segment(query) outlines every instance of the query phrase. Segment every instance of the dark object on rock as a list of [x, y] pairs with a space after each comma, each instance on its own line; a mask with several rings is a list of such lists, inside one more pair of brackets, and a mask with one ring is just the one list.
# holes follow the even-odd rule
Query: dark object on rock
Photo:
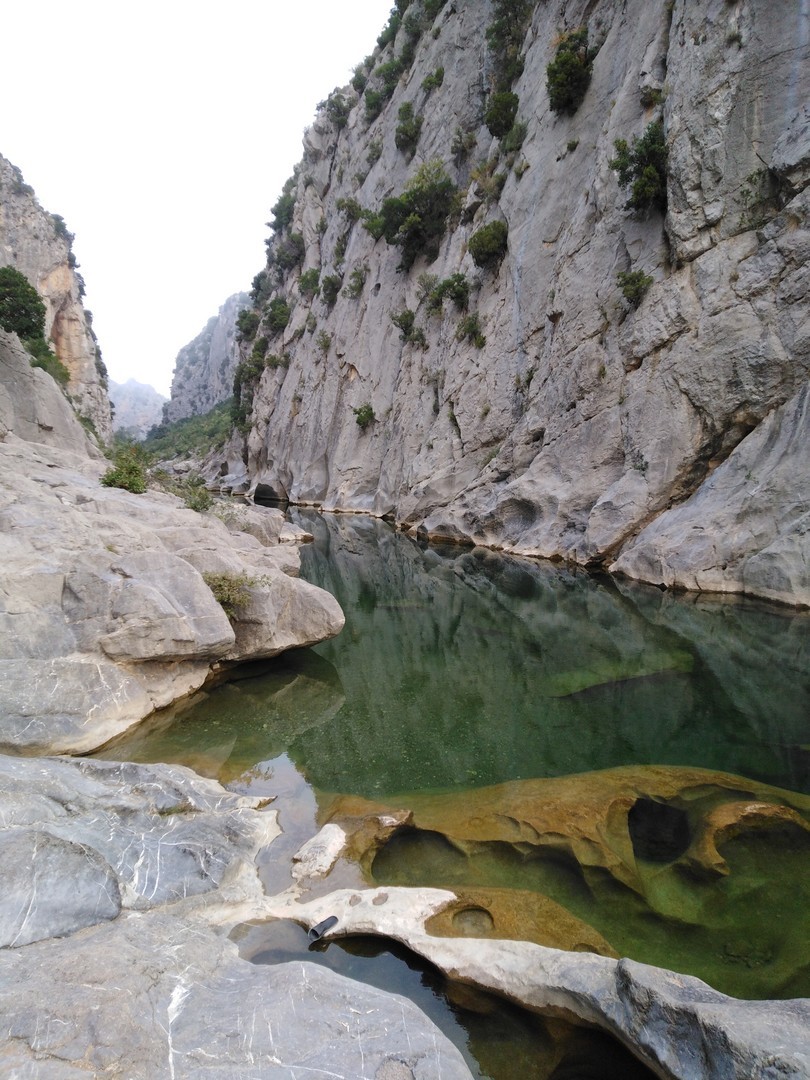
[[325, 933], [337, 924], [338, 920], [337, 916], [330, 916], [310, 928], [308, 932], [308, 941], [313, 942], [319, 941], [323, 937]]

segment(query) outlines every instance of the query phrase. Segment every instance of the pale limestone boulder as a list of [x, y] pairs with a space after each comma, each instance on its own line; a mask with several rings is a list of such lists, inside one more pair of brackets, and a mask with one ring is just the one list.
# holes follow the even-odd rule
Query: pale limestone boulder
[[425, 932], [425, 922], [456, 899], [453, 892], [435, 889], [386, 888], [360, 891], [338, 890], [304, 904], [293, 893], [268, 900], [268, 911], [274, 917], [289, 918], [310, 927], [335, 914], [338, 923], [324, 935], [328, 939], [348, 934], [378, 934], [400, 941], [454, 978], [499, 993], [533, 1011], [553, 1016], [561, 1014], [598, 1026], [620, 1040], [655, 1073], [668, 1080], [761, 1080], [773, 1076], [802, 1080], [810, 1070], [806, 1033], [810, 1019], [810, 1001], [744, 1001], [722, 995], [700, 980], [624, 959], [616, 960], [591, 953], [563, 952], [527, 942], [468, 937], [437, 937]]
[[[30, 400], [44, 411], [34, 415], [62, 416], [63, 427], [53, 425], [50, 444], [10, 394], [4, 396], [5, 414], [25, 435], [24, 439], [7, 430], [0, 449], [0, 744], [27, 752], [84, 752], [99, 746], [144, 717], [201, 687], [215, 666], [275, 655], [284, 649], [308, 645], [340, 631], [344, 618], [336, 601], [321, 590], [294, 579], [298, 571], [297, 549], [277, 543], [283, 522], [280, 512], [251, 506], [239, 508], [236, 516], [226, 507], [227, 524], [213, 513], [197, 514], [183, 507], [177, 497], [159, 492], [138, 495], [101, 485], [102, 462], [76, 451], [87, 448], [85, 433], [49, 377], [31, 369], [23, 356], [6, 342], [0, 354], [10, 359], [6, 372], [33, 376]], [[241, 576], [250, 584], [250, 603], [228, 618], [201, 575], [206, 571]]]

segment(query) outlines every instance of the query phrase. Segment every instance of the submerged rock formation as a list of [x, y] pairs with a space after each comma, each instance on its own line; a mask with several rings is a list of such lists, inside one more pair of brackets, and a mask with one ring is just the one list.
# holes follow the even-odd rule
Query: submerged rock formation
[[163, 407], [167, 399], [150, 385], [137, 382], [130, 378], [125, 384], [119, 384], [109, 380], [109, 395], [115, 410], [113, 427], [116, 432], [124, 432], [138, 440], [142, 440], [153, 426], [160, 423], [163, 415]]
[[[390, 515], [413, 529], [520, 552], [607, 566], [657, 584], [754, 594], [794, 604], [810, 605], [807, 375], [810, 360], [806, 267], [810, 137], [807, 14], [790, 5], [617, 3], [517, 4], [510, 25], [499, 5], [420, 3], [392, 17], [379, 49], [358, 68], [351, 86], [329, 96], [305, 137], [304, 156], [275, 207], [267, 267], [254, 282], [256, 324], [236, 375], [241, 407], [250, 429], [246, 449], [251, 490], [325, 507]], [[578, 78], [556, 89], [552, 108], [548, 69], [563, 49]]]
[[37, 290], [46, 308], [45, 337], [51, 340], [54, 352], [67, 369], [70, 377], [67, 389], [79, 415], [92, 423], [99, 437], [106, 442], [113, 435], [110, 405], [107, 395], [107, 377], [89, 315], [82, 305], [84, 288], [71, 247], [72, 238], [62, 218], [43, 210], [30, 187], [24, 181], [19, 170], [0, 155], [0, 266], [10, 266], [22, 273]]
[[[219, 517], [186, 509], [178, 496], [156, 492], [140, 495], [99, 483], [103, 464], [87, 455], [88, 437], [49, 376], [31, 368], [12, 335], [0, 335], [0, 417], [5, 428], [0, 446], [0, 535], [2, 554], [0, 580], [0, 745], [21, 752], [80, 752], [95, 748], [152, 712], [201, 686], [213, 669], [311, 644], [337, 633], [343, 625], [343, 614], [331, 595], [294, 577], [298, 560], [277, 543], [284, 519], [280, 512], [245, 506]], [[230, 619], [211, 589], [233, 587]]]
[[230, 397], [233, 391], [233, 375], [238, 359], [235, 348], [236, 322], [239, 312], [251, 303], [248, 295], [240, 292], [230, 296], [220, 308], [218, 314], [210, 319], [203, 330], [177, 354], [171, 389], [171, 397], [163, 409], [163, 422], [173, 422], [187, 417], [206, 413], [216, 405]]

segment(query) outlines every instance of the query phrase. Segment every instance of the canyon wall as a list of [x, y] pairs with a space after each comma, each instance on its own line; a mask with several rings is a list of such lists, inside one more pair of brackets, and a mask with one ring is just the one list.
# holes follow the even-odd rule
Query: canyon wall
[[60, 216], [48, 213], [40, 206], [31, 187], [25, 183], [19, 169], [0, 155], [0, 266], [10, 266], [22, 273], [37, 290], [46, 308], [45, 338], [50, 339], [54, 352], [70, 374], [67, 391], [79, 416], [92, 423], [100, 439], [107, 442], [112, 436], [111, 408], [107, 394], [107, 374], [92, 327], [90, 313], [83, 308], [84, 285], [71, 249], [72, 237]]
[[234, 370], [238, 361], [235, 349], [236, 320], [240, 311], [250, 304], [250, 299], [246, 293], [236, 293], [227, 299], [217, 314], [210, 319], [203, 330], [177, 354], [171, 389], [171, 397], [163, 409], [163, 422], [170, 422], [205, 413], [232, 394]]
[[[794, 604], [810, 604], [810, 467], [808, 463], [808, 179], [810, 156], [808, 13], [795, 4], [619, 0], [466, 4], [405, 1], [348, 87], [323, 102], [304, 140], [304, 155], [276, 205], [266, 267], [253, 284], [256, 324], [244, 336], [238, 373], [249, 490], [334, 510], [367, 511], [427, 534], [610, 568], [662, 585], [750, 593]], [[646, 207], [631, 207], [615, 163], [618, 139], [632, 148], [658, 123], [667, 147], [665, 195]], [[552, 110], [546, 72], [567, 41], [591, 77], [580, 102]], [[420, 233], [385, 200], [404, 196], [428, 218], [425, 198], [445, 181], [459, 190], [438, 231]], [[479, 230], [497, 221], [506, 227], [506, 252], [481, 257]], [[513, 53], [496, 48], [510, 10], [519, 35]], [[504, 134], [492, 106], [508, 106], [518, 102], [515, 124]], [[463, 274], [458, 306], [440, 283]]]

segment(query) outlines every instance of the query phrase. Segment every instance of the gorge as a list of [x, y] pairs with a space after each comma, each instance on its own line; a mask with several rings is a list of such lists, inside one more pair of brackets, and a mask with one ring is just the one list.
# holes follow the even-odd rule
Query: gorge
[[[16, 168], [0, 158], [0, 264], [20, 272], [44, 302], [43, 342], [62, 366], [43, 369], [14, 331], [0, 331], [0, 1063], [13, 1078], [102, 1076], [479, 1077], [797, 1078], [810, 1076], [808, 707], [810, 672], [807, 175], [810, 158], [810, 16], [804, 4], [614, 0], [398, 0], [372, 54], [318, 108], [299, 164], [273, 207], [266, 265], [178, 356], [165, 430], [232, 398], [228, 438], [201, 454], [144, 466], [145, 492], [117, 487], [103, 452], [113, 430], [105, 375], [63, 219], [44, 211]], [[399, 963], [442, 985], [449, 1004], [434, 1008], [336, 958], [339, 939], [356, 959], [397, 943]], [[197, 467], [217, 499], [192, 500]], [[445, 1021], [463, 1010], [474, 1018], [454, 1035]]]

